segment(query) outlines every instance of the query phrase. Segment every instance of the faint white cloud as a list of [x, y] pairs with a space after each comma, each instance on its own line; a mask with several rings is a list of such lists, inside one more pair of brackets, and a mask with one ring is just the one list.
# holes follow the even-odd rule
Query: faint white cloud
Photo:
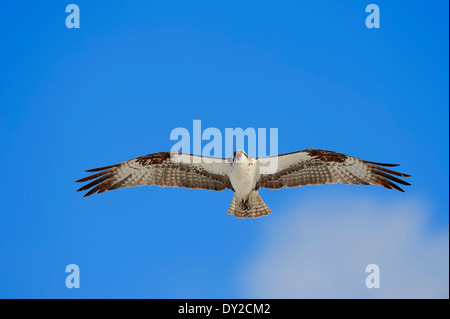
[[[273, 223], [267, 223], [269, 228], [260, 249], [247, 263], [237, 278], [248, 298], [449, 298], [449, 237], [448, 230], [436, 234], [427, 229], [427, 208], [416, 202], [403, 202], [395, 204], [382, 204], [364, 200], [347, 200], [335, 199], [326, 201], [314, 200], [300, 203], [286, 212], [277, 212], [278, 217], [273, 219]], [[365, 269], [368, 264], [377, 264], [380, 268], [380, 289], [368, 289], [365, 285]]]

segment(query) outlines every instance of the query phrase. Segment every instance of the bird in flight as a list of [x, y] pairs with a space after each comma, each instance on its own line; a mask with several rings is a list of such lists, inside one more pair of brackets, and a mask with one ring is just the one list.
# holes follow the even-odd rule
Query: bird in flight
[[[152, 185], [164, 187], [183, 187], [193, 189], [202, 189], [220, 191], [227, 189], [235, 191], [228, 213], [240, 218], [253, 218], [268, 215], [271, 211], [261, 198], [258, 192], [259, 188], [277, 189], [310, 185], [333, 184], [338, 183], [360, 185], [379, 185], [389, 189], [394, 189], [404, 192], [397, 184], [411, 185], [397, 177], [411, 177], [409, 175], [385, 168], [399, 165], [370, 162], [340, 153], [317, 149], [307, 149], [301, 151], [263, 158], [250, 157], [242, 150], [235, 151], [232, 158], [222, 159], [169, 151], [156, 153], [139, 157], [113, 165], [87, 170], [96, 173], [76, 181], [82, 183], [91, 181], [77, 191], [84, 191], [89, 190], [84, 196], [89, 196], [95, 193], [100, 194], [108, 190], [135, 186]], [[272, 170], [264, 168], [270, 160], [276, 160], [276, 167]]]

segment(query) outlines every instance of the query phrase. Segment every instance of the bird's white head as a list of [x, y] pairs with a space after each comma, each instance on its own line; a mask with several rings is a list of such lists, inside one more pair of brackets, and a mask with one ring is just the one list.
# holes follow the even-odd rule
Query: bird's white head
[[233, 162], [238, 163], [248, 163], [248, 155], [241, 149], [236, 151], [235, 150], [234, 155]]

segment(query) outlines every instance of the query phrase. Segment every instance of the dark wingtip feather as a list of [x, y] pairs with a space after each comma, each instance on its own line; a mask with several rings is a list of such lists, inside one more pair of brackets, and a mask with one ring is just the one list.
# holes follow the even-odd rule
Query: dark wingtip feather
[[97, 191], [94, 189], [96, 188], [92, 189], [83, 196], [83, 197], [87, 197], [92, 195]]
[[405, 192], [403, 189], [396, 184], [390, 181], [387, 181], [391, 187], [401, 192]]
[[87, 184], [80, 188], [78, 191], [81, 191], [88, 190], [88, 189], [97, 185], [109, 178], [110, 175], [108, 174], [105, 175], [96, 179], [90, 183]]
[[87, 197], [97, 192], [102, 193], [106, 191], [111, 184], [108, 180], [111, 176], [112, 168], [116, 167], [118, 164], [113, 165], [99, 168], [87, 170], [87, 172], [95, 172], [100, 171], [99, 173], [93, 174], [81, 179], [77, 180], [76, 182], [82, 183], [84, 182], [91, 181], [91, 182], [83, 186], [77, 190], [77, 192], [89, 190], [83, 197]]
[[409, 183], [398, 178], [394, 176], [388, 174], [381, 171], [377, 171], [376, 173], [381, 176], [397, 183], [404, 185], [410, 186], [410, 184]]
[[111, 171], [102, 171], [104, 172], [100, 172], [96, 174], [90, 175], [81, 179], [80, 179], [74, 182], [80, 183], [78, 182], [86, 182], [93, 179], [100, 177], [110, 172]]
[[113, 165], [102, 167], [86, 170], [86, 172], [94, 172], [101, 171], [112, 168], [118, 165], [119, 164], [115, 164]]
[[373, 168], [379, 171], [382, 171], [389, 174], [395, 175], [401, 177], [411, 177], [411, 175], [410, 175], [395, 171], [381, 167], [380, 167], [373, 165], [369, 165]]
[[372, 164], [382, 166], [390, 167], [394, 167], [399, 166], [399, 164], [395, 164], [383, 163], [375, 162], [367, 161], [363, 161], [370, 164]]
[[379, 177], [376, 180], [376, 184], [383, 186], [389, 189], [393, 188], [404, 193], [405, 191], [395, 183], [403, 185], [410, 186], [411, 184], [394, 176], [405, 177], [411, 177], [411, 175], [406, 174], [395, 171], [378, 166], [372, 165], [375, 164], [387, 166], [394, 166], [394, 164], [383, 164], [371, 162], [367, 162], [372, 169], [374, 173]]
[[103, 182], [92, 188], [89, 192], [84, 195], [84, 197], [87, 197], [93, 194], [98, 192], [99, 193], [103, 188], [107, 188], [108, 182]]

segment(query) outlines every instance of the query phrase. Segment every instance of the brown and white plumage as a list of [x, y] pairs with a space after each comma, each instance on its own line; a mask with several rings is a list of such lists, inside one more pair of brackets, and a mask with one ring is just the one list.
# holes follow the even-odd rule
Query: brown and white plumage
[[276, 172], [272, 174], [262, 175], [259, 182], [259, 187], [274, 189], [278, 189], [284, 187], [295, 187], [309, 185], [332, 184], [338, 183], [360, 185], [380, 185], [390, 189], [394, 188], [402, 192], [404, 192], [396, 183], [404, 185], [410, 185], [410, 184], [396, 177], [410, 177], [410, 175], [401, 173], [382, 167], [383, 166], [390, 167], [399, 166], [395, 164], [388, 164], [365, 161], [360, 159], [339, 153], [324, 150], [314, 149], [308, 149], [302, 151], [285, 154], [278, 156], [278, 167]]
[[82, 191], [90, 189], [85, 195], [85, 197], [96, 193], [100, 194], [108, 190], [135, 186], [154, 185], [164, 187], [182, 187], [194, 189], [203, 189], [220, 191], [231, 187], [227, 172], [228, 166], [226, 162], [220, 163], [208, 163], [208, 160], [212, 161], [215, 159], [205, 157], [187, 154], [181, 154], [174, 152], [161, 152], [143, 156], [114, 165], [87, 170], [87, 172], [100, 172], [76, 181], [81, 182], [93, 181], [77, 190]]
[[[279, 189], [283, 187], [293, 187], [309, 185], [330, 184], [338, 183], [360, 185], [380, 185], [386, 188], [404, 191], [396, 184], [411, 185], [397, 177], [410, 177], [408, 175], [385, 168], [398, 165], [370, 162], [339, 153], [316, 149], [309, 149], [301, 151], [262, 159], [249, 157], [243, 150], [236, 151], [233, 158], [225, 159], [218, 159], [174, 152], [161, 152], [139, 157], [114, 165], [88, 170], [95, 173], [76, 182], [89, 182], [77, 191], [89, 190], [85, 196], [120, 188], [147, 185], [155, 185], [163, 187], [182, 187], [194, 189], [203, 189], [219, 191], [226, 189], [232, 189], [235, 193], [228, 213], [240, 218], [265, 216], [271, 212], [258, 193], [259, 188]], [[262, 168], [266, 160], [275, 160], [277, 165], [273, 172], [267, 173]]]

